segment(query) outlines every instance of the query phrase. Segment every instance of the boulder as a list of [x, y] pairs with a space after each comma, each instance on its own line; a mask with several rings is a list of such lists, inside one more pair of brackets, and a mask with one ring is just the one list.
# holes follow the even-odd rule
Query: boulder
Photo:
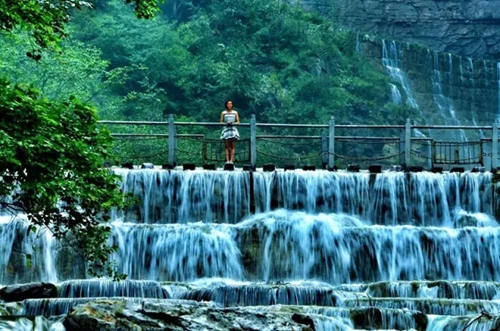
[[7, 286], [1, 289], [0, 290], [0, 299], [9, 302], [22, 301], [26, 299], [33, 299], [52, 298], [57, 297], [57, 289], [55, 285], [50, 283], [45, 283], [33, 283], [14, 285]]

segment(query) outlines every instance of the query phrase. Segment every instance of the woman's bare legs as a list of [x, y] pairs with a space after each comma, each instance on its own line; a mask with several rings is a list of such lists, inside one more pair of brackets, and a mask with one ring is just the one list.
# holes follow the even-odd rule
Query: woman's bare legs
[[230, 157], [230, 161], [233, 162], [234, 162], [235, 154], [235, 146], [236, 141], [234, 140], [232, 141], [231, 142]]
[[235, 154], [235, 140], [234, 140], [229, 139], [225, 141], [225, 154], [226, 162], [234, 162]]
[[225, 158], [226, 162], [230, 162], [231, 160], [232, 140], [225, 140]]

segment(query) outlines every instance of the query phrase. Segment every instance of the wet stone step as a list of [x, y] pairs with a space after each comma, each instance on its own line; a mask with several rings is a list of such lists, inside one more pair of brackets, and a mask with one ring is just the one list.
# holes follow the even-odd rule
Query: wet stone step
[[420, 312], [407, 309], [390, 309], [370, 307], [357, 307], [351, 308], [329, 307], [301, 307], [305, 313], [314, 314], [338, 318], [344, 321], [349, 321], [353, 328], [386, 329], [394, 329], [399, 330], [409, 328], [421, 330], [425, 330], [427, 325], [427, 317]]
[[480, 314], [475, 315], [465, 316], [452, 316], [430, 315], [428, 317], [428, 330], [451, 331], [463, 330], [472, 331], [485, 331], [498, 330], [500, 327], [500, 316], [494, 316], [490, 318], [483, 317], [479, 318]]
[[335, 306], [338, 294], [336, 294], [332, 286], [313, 286], [293, 285], [252, 284], [248, 285], [222, 285], [205, 288], [197, 288], [178, 293], [175, 298], [200, 301], [213, 301], [218, 303], [225, 307], [273, 305], [279, 304], [288, 305], [306, 305], [329, 306]]
[[[213, 307], [223, 314], [226, 310], [232, 313], [235, 309], [241, 313], [257, 315], [278, 313], [291, 316], [294, 321], [305, 322], [313, 320], [318, 330], [335, 330], [342, 329], [375, 330], [462, 330], [467, 324], [477, 318], [479, 314], [474, 312], [465, 316], [449, 316], [430, 314], [426, 315], [419, 311], [406, 308], [400, 309], [377, 307], [343, 307], [294, 306], [280, 305], [265, 306], [233, 307], [225, 308], [215, 303], [199, 302], [190, 300], [125, 298], [76, 298], [36, 299], [26, 300], [21, 304], [25, 307], [17, 311], [18, 318], [10, 311], [8, 316], [0, 317], [0, 325], [23, 326], [35, 322], [34, 316], [64, 315], [77, 305], [85, 305], [100, 301], [109, 303], [116, 302], [122, 302], [128, 307], [138, 307], [143, 311], [161, 311], [179, 303], [184, 306], [188, 305], [194, 309], [200, 305]], [[470, 330], [492, 330], [500, 324], [500, 317], [495, 316], [490, 319], [482, 318], [474, 322], [474, 327]], [[39, 319], [40, 323], [46, 323], [45, 319]], [[486, 310], [491, 307], [484, 306]]]
[[[424, 331], [427, 324], [427, 317], [420, 312], [406, 309], [389, 309], [373, 307], [354, 307], [350, 308], [307, 306], [274, 305], [239, 307], [223, 307], [213, 302], [200, 302], [191, 300], [124, 298], [120, 298], [69, 298], [35, 299], [26, 300], [9, 309], [5, 309], [0, 304], [0, 312], [4, 311], [6, 316], [43, 316], [47, 317], [64, 315], [73, 310], [76, 306], [90, 304], [101, 301], [106, 302], [122, 302], [128, 306], [139, 306], [143, 309], [150, 307], [157, 309], [181, 302], [185, 305], [196, 307], [200, 305], [208, 305], [225, 310], [238, 309], [252, 314], [269, 313], [283, 313], [291, 315], [298, 314], [298, 319], [313, 318], [319, 325], [323, 325], [325, 330], [331, 330], [333, 326], [339, 323], [354, 328], [404, 329], [409, 327]], [[13, 305], [13, 303], [3, 305]]]
[[0, 316], [1, 316], [19, 315], [19, 311], [20, 313], [24, 307], [22, 302], [12, 302], [10, 303], [0, 302]]
[[313, 320], [317, 330], [341, 330], [357, 328], [374, 329], [400, 329], [412, 328], [416, 330], [426, 330], [427, 317], [418, 311], [388, 309], [369, 307], [338, 308], [332, 307], [298, 306], [277, 305], [267, 306], [237, 307], [230, 307], [226, 308], [211, 302], [199, 302], [190, 300], [162, 299], [118, 298], [59, 298], [57, 299], [48, 299], [28, 300], [24, 301], [25, 308], [18, 314], [31, 316], [36, 315], [51, 316], [67, 314], [71, 310], [83, 311], [81, 307], [88, 305], [92, 306], [99, 302], [110, 303], [115, 302], [112, 306], [117, 306], [116, 301], [123, 302], [123, 306], [149, 313], [164, 313], [171, 314], [172, 307], [182, 303], [183, 311], [200, 309], [206, 306], [212, 307], [222, 314], [236, 312], [242, 316], [254, 316], [273, 315], [288, 316], [298, 323], [306, 325]]
[[305, 285], [299, 285], [291, 283], [285, 285], [259, 284], [237, 285], [223, 285], [193, 288], [178, 292], [174, 297], [178, 298], [201, 301], [214, 301], [226, 307], [237, 306], [271, 305], [275, 304], [332, 306], [341, 305], [336, 303], [346, 300], [355, 300], [366, 297], [379, 298], [415, 298], [446, 299], [495, 300], [500, 297], [500, 284], [496, 282], [455, 281], [457, 282], [443, 281], [401, 281], [399, 282], [381, 282], [369, 284], [347, 284], [334, 287], [325, 283]]
[[494, 300], [451, 299], [412, 298], [376, 298], [364, 296], [359, 296], [358, 298], [352, 299], [353, 298], [346, 299], [342, 302], [338, 302], [338, 306], [351, 307], [374, 307], [398, 309], [407, 309], [419, 311], [427, 315], [451, 315], [453, 316], [478, 314], [484, 310], [493, 315], [500, 315], [500, 301]]
[[128, 303], [140, 303], [144, 298], [109, 297], [89, 297], [87, 298], [64, 298], [42, 299], [32, 299], [24, 300], [22, 309], [16, 315], [35, 316], [43, 316], [47, 317], [52, 316], [56, 316], [66, 314], [74, 307], [78, 305], [96, 301], [97, 300], [107, 300], [124, 301]]
[[76, 280], [66, 281], [58, 285], [58, 297], [65, 298], [105, 297], [128, 297], [151, 298], [165, 299], [170, 297], [169, 291], [163, 287], [161, 283], [156, 281], [140, 280], [125, 280], [117, 282], [109, 280], [88, 279], [90, 280]]
[[335, 289], [341, 291], [349, 292], [353, 292], [358, 293], [365, 292], [369, 284], [363, 283], [356, 283], [358, 284], [352, 283], [354, 284], [343, 284], [335, 286]]
[[58, 316], [53, 317], [33, 316], [0, 316], [0, 330], [13, 330], [17, 331], [32, 330], [43, 330], [58, 331], [65, 330], [63, 323], [64, 317]]
[[[404, 297], [427, 298], [469, 299], [492, 300], [500, 299], [500, 283], [496, 282], [476, 281], [453, 281], [439, 280], [437, 281], [408, 281], [380, 282], [359, 286], [358, 292], [364, 291], [369, 295], [373, 297]], [[344, 287], [338, 287], [343, 289], [348, 290], [349, 286]]]

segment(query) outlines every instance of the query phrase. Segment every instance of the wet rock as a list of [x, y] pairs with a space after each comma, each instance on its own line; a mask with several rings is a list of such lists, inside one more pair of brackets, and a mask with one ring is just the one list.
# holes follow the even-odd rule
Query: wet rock
[[372, 283], [368, 285], [368, 292], [371, 296], [376, 297], [386, 297], [391, 295], [388, 295], [388, 282], [375, 282], [377, 283]]
[[314, 320], [310, 317], [306, 315], [296, 313], [292, 315], [292, 320], [296, 322], [297, 323], [307, 326], [310, 330], [314, 331], [315, 329], [315, 325]]
[[382, 329], [382, 313], [380, 309], [372, 307], [364, 308], [355, 309], [351, 310], [351, 319], [356, 329], [371, 329], [369, 330], [378, 329]]
[[429, 282], [427, 286], [430, 288], [434, 287], [438, 287], [438, 291], [437, 296], [439, 298], [456, 298], [456, 297], [453, 285], [451, 282], [442, 280], [438, 280], [440, 281]]
[[427, 330], [428, 322], [428, 316], [420, 312], [415, 313], [413, 316], [415, 320], [416, 330], [419, 331], [423, 331]]
[[26, 299], [30, 299], [51, 298], [57, 297], [57, 289], [54, 284], [46, 283], [32, 283], [16, 285], [7, 286], [1, 289], [0, 290], [0, 299], [1, 299], [7, 302], [22, 301]]
[[54, 317], [46, 318], [42, 316], [0, 316], [0, 330], [4, 331], [8, 331], [13, 330], [13, 331], [36, 330], [64, 330], [62, 325], [62, 321], [63, 317]]
[[105, 300], [101, 300], [85, 305], [80, 305], [73, 308], [63, 323], [67, 330], [81, 331], [90, 330], [112, 331], [116, 330], [139, 331], [142, 329], [137, 324], [123, 316], [123, 312], [126, 306], [126, 303], [122, 301]]
[[464, 227], [476, 227], [480, 225], [477, 219], [473, 215], [463, 214], [464, 215], [459, 215], [455, 221], [455, 227], [459, 228]]
[[12, 302], [10, 303], [4, 303], [0, 304], [0, 316], [13, 316], [18, 315], [22, 308], [22, 303], [20, 302]]
[[67, 316], [64, 325], [68, 330], [81, 331], [95, 330], [108, 331], [157, 331], [170, 330], [174, 331], [225, 330], [272, 331], [314, 330], [314, 319], [304, 314], [296, 314], [282, 311], [278, 305], [275, 309], [247, 309], [238, 307], [230, 308], [222, 308], [211, 302], [200, 302], [185, 300], [168, 300], [144, 300], [141, 304], [127, 303], [123, 301], [105, 300], [99, 300], [75, 307]]

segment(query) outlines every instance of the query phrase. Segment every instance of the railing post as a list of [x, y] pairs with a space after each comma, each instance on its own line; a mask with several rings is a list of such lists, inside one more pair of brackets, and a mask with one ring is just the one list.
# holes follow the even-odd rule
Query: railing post
[[254, 114], [251, 115], [250, 126], [250, 156], [251, 166], [254, 170], [256, 167], [257, 158], [256, 137], [256, 119]]
[[434, 168], [434, 162], [436, 159], [436, 152], [435, 147], [434, 140], [431, 140], [430, 143], [429, 152], [430, 168]]
[[321, 155], [322, 165], [322, 169], [328, 169], [329, 165], [328, 164], [328, 143], [329, 145], [328, 136], [328, 132], [326, 131], [322, 131], [321, 136]]
[[493, 123], [492, 131], [492, 135], [491, 154], [491, 171], [495, 171], [497, 168], [498, 148], [498, 126], [499, 124], [497, 120]]
[[404, 130], [400, 130], [399, 135], [399, 154], [400, 152], [399, 159], [399, 165], [403, 166], [405, 162], [404, 156], [405, 148], [405, 132]]
[[407, 119], [405, 126], [405, 146], [404, 155], [405, 165], [407, 168], [410, 167], [411, 153], [411, 126], [410, 119]]
[[335, 160], [334, 156], [335, 152], [335, 121], [333, 115], [330, 119], [329, 124], [329, 134], [328, 155], [328, 169], [330, 170], [334, 169], [335, 164]]
[[168, 147], [168, 162], [169, 166], [173, 168], [174, 167], [176, 166], [176, 132], [174, 120], [174, 115], [170, 113], [169, 118], [169, 126]]

